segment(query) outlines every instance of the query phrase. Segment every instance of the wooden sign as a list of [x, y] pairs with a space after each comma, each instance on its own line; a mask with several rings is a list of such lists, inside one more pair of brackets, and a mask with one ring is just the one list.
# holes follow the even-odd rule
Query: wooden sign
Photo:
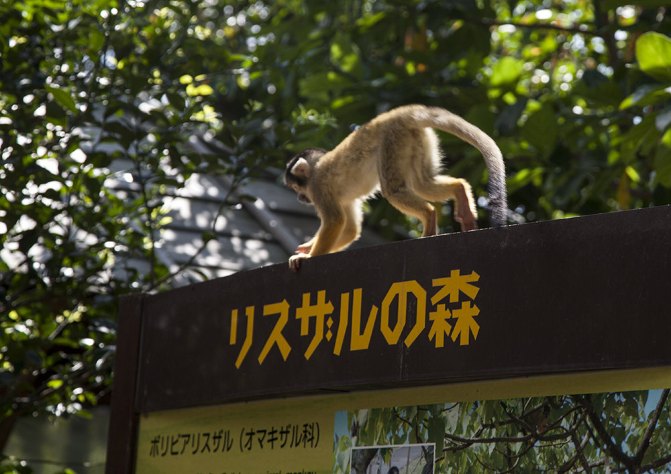
[[306, 261], [299, 273], [292, 273], [284, 263], [155, 295], [131, 297], [123, 302], [113, 409], [130, 421], [139, 414], [260, 399], [337, 392], [389, 389], [530, 376], [671, 366], [671, 312], [667, 296], [671, 281], [671, 206], [431, 237], [333, 254]]

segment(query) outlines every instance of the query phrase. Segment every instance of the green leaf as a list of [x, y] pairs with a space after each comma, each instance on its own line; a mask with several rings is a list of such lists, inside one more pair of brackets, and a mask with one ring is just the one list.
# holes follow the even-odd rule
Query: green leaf
[[671, 38], [660, 33], [654, 32], [646, 32], [637, 40], [636, 47], [636, 56], [641, 70], [655, 79], [666, 82], [671, 81]]
[[658, 113], [655, 118], [655, 126], [659, 132], [664, 132], [671, 124], [671, 107], [667, 107]]
[[201, 84], [195, 87], [193, 84], [189, 84], [186, 88], [187, 95], [192, 96], [207, 96], [213, 94], [214, 92], [213, 88], [207, 84]]
[[46, 86], [46, 90], [52, 95], [55, 101], [65, 109], [71, 112], [76, 113], [77, 111], [75, 102], [70, 93], [66, 90], [58, 87], [50, 86]]
[[539, 167], [534, 168], [524, 168], [509, 178], [507, 183], [509, 192], [513, 192], [529, 184], [541, 179], [545, 168]]
[[524, 62], [509, 56], [507, 56], [502, 58], [494, 65], [490, 81], [491, 87], [503, 87], [515, 85], [521, 75], [524, 66]]
[[622, 92], [618, 83], [597, 70], [591, 70], [589, 69], [584, 71], [581, 79], [577, 82], [575, 90], [578, 95], [582, 95], [590, 104], [607, 106], [616, 105], [622, 100]]
[[640, 174], [631, 166], [627, 166], [625, 169], [625, 172], [631, 181], [635, 183], [639, 183], [641, 180]]
[[63, 384], [64, 383], [63, 380], [59, 379], [53, 379], [48, 382], [47, 385], [50, 388], [56, 389], [60, 388]]
[[374, 14], [368, 14], [363, 16], [356, 21], [357, 26], [365, 30], [373, 26], [382, 20], [383, 20], [386, 15], [386, 12], [378, 12]]
[[202, 241], [204, 242], [208, 242], [212, 240], [215, 240], [217, 237], [216, 233], [215, 233], [211, 231], [206, 231], [201, 234]]
[[428, 421], [428, 429], [429, 439], [437, 441], [436, 448], [438, 452], [442, 452], [443, 448], [444, 437], [446, 430], [446, 419], [441, 416], [432, 416]]
[[540, 151], [544, 156], [548, 156], [555, 148], [558, 138], [558, 130], [557, 117], [550, 105], [544, 104], [540, 109], [529, 116], [522, 130], [522, 137]]
[[613, 145], [621, 147], [622, 158], [625, 163], [629, 163], [636, 159], [637, 153], [645, 155], [649, 154], [653, 149], [657, 141], [657, 131], [655, 125], [655, 119], [654, 115], [648, 115], [638, 124], [633, 127], [626, 133], [618, 137], [613, 140]]
[[654, 167], [656, 174], [656, 181], [668, 188], [671, 188], [671, 129], [664, 134], [660, 145], [657, 149], [654, 161]]
[[91, 29], [88, 38], [87, 37], [89, 47], [91, 51], [96, 52], [100, 51], [104, 44], [105, 38], [102, 32], [98, 30]]
[[333, 63], [338, 65], [342, 70], [355, 76], [359, 76], [361, 72], [361, 64], [358, 49], [348, 36], [342, 35], [337, 35], [335, 39], [331, 42], [330, 51], [330, 56]]
[[633, 106], [639, 106], [639, 107], [661, 103], [667, 101], [671, 98], [671, 87], [661, 86], [646, 84], [635, 90], [634, 93], [621, 102], [619, 109], [624, 110]]

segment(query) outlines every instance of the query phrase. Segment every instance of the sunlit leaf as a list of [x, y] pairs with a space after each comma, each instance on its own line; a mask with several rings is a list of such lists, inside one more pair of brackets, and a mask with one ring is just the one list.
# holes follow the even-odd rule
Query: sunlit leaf
[[492, 70], [492, 74], [490, 80], [491, 87], [504, 87], [514, 85], [519, 79], [522, 73], [524, 65], [523, 61], [522, 61], [510, 56], [506, 56], [497, 61]]
[[671, 38], [663, 34], [655, 32], [646, 32], [637, 39], [636, 46], [636, 57], [642, 71], [658, 80], [667, 82], [671, 81]]
[[64, 383], [62, 379], [51, 379], [47, 384], [47, 386], [53, 389], [57, 389], [64, 385], [62, 384]]
[[671, 87], [646, 84], [640, 87], [631, 95], [621, 102], [619, 108], [623, 110], [633, 106], [644, 106], [658, 103], [662, 103], [671, 99]]
[[377, 13], [365, 15], [361, 18], [357, 19], [356, 24], [363, 29], [366, 29], [371, 27], [383, 20], [387, 14], [386, 12], [377, 12]]
[[187, 95], [192, 96], [207, 96], [213, 94], [214, 92], [213, 88], [207, 84], [201, 84], [196, 86], [192, 84], [188, 84], [186, 90]]

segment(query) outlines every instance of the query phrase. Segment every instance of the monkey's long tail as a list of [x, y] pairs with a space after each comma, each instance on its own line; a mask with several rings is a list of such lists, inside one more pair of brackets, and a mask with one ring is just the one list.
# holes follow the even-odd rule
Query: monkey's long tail
[[455, 136], [477, 148], [483, 156], [489, 173], [488, 191], [491, 213], [490, 219], [493, 226], [497, 227], [505, 224], [507, 220], [507, 197], [505, 167], [500, 149], [491, 137], [474, 125], [460, 117], [444, 109], [435, 107], [425, 107], [417, 111], [416, 119], [421, 126], [439, 129]]

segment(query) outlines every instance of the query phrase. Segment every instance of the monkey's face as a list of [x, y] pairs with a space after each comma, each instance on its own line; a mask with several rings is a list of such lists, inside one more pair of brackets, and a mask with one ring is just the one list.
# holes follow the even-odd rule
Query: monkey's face
[[304, 204], [311, 205], [313, 204], [308, 192], [309, 184], [311, 177], [313, 164], [326, 153], [323, 149], [307, 149], [293, 157], [286, 166], [284, 178], [285, 185], [292, 189], [297, 195], [298, 201]]
[[298, 201], [304, 204], [308, 205], [312, 205], [312, 201], [311, 200], [305, 191], [301, 186], [296, 183], [291, 183], [287, 185], [295, 192], [296, 192]]

